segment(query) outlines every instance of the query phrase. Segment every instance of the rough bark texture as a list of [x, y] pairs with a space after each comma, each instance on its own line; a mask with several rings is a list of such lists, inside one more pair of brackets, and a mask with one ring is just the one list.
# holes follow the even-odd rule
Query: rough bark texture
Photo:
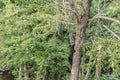
[[69, 0], [70, 6], [75, 16], [77, 24], [76, 27], [76, 34], [75, 45], [74, 50], [75, 48], [75, 53], [73, 55], [73, 60], [71, 72], [71, 80], [78, 80], [79, 78], [79, 74], [80, 60], [82, 52], [82, 47], [84, 39], [85, 31], [87, 26], [88, 20], [90, 9], [91, 4], [92, 0], [82, 0], [82, 13], [80, 16], [79, 13], [75, 5], [76, 2], [73, 0]]

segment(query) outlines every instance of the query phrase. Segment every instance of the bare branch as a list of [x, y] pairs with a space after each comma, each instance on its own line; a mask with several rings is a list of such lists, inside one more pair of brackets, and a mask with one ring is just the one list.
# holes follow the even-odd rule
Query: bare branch
[[[87, 80], [90, 74], [91, 67], [89, 67], [85, 76], [84, 80]], [[91, 55], [89, 59], [89, 65], [91, 63], [92, 57]]]
[[80, 15], [76, 7], [76, 0], [68, 0], [70, 7], [75, 16], [78, 23], [79, 23], [80, 19]]
[[71, 19], [70, 19], [72, 16], [70, 12], [69, 15], [68, 23], [69, 29], [69, 35], [70, 45], [74, 45], [75, 44], [73, 34], [72, 30], [73, 28], [71, 23]]
[[111, 30], [106, 26], [104, 25], [102, 26], [105, 28], [110, 32], [118, 39], [120, 40], [120, 37], [117, 35]]
[[102, 15], [98, 16], [98, 18], [105, 19], [115, 22], [119, 24], [120, 24], [120, 21], [115, 19], [104, 16], [100, 16]]
[[90, 25], [94, 20], [99, 18], [104, 19], [115, 22], [119, 24], [120, 24], [120, 20], [119, 20], [105, 16], [107, 14], [100, 14], [100, 13], [96, 15], [91, 19], [90, 18], [88, 25]]
[[58, 4], [58, 0], [55, 0], [55, 6], [56, 18], [56, 30], [58, 30], [59, 26], [59, 22], [58, 17], [59, 19], [58, 15], [59, 11]]
[[76, 4], [76, 0], [68, 0], [68, 1], [70, 4], [75, 6]]
[[99, 14], [95, 15], [92, 19], [89, 19], [89, 21], [88, 25], [89, 25], [97, 18], [98, 18], [99, 15], [106, 15], [104, 14], [97, 13]]

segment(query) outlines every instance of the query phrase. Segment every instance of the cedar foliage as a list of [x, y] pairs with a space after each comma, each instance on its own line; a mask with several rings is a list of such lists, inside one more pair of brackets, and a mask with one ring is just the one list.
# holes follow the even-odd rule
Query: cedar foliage
[[[14, 76], [15, 80], [23, 80], [21, 79], [30, 80], [69, 80], [70, 76], [70, 66], [68, 60], [69, 54], [70, 56], [69, 39], [69, 27], [68, 22], [69, 20], [72, 27], [72, 32], [74, 38], [75, 36], [75, 29], [76, 29], [75, 25], [76, 25], [74, 17], [71, 13], [69, 9], [69, 5], [67, 1], [63, 0], [59, 0], [57, 1], [58, 3], [57, 8], [58, 6], [58, 12], [56, 12], [56, 7], [55, 0], [0, 0], [0, 70], [10, 70], [10, 71]], [[81, 72], [81, 76], [80, 79], [84, 79], [86, 75], [87, 72], [89, 72], [88, 80], [98, 79], [99, 80], [119, 80], [120, 78], [120, 40], [119, 40], [110, 32], [105, 28], [104, 29], [103, 25], [107, 25], [109, 28], [111, 30], [120, 37], [120, 24], [117, 23], [113, 21], [111, 21], [104, 19], [95, 19], [88, 27], [85, 35], [85, 39], [84, 43], [82, 47], [82, 56], [80, 68]], [[107, 16], [119, 20], [120, 16], [120, 1], [118, 0], [110, 0], [110, 2], [106, 0], [93, 0], [90, 16], [91, 20], [97, 13], [98, 15], [98, 5], [104, 6], [100, 8], [100, 13], [102, 14], [103, 13]], [[100, 67], [100, 75], [96, 76], [95, 73], [95, 69], [96, 65]], [[81, 1], [78, 0], [76, 4], [77, 4], [78, 10], [81, 11]], [[56, 16], [58, 20], [58, 23], [56, 23]], [[64, 6], [65, 3], [65, 8]]]

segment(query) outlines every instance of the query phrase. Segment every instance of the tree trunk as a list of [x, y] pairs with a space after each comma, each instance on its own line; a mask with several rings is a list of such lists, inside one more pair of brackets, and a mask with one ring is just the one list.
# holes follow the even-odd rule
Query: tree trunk
[[80, 16], [78, 10], [77, 9], [75, 3], [76, 5], [76, 0], [69, 0], [70, 6], [75, 16], [77, 22], [76, 29], [76, 34], [75, 45], [74, 50], [75, 48], [75, 53], [73, 55], [73, 60], [71, 72], [71, 80], [78, 80], [79, 78], [79, 74], [80, 62], [82, 51], [82, 47], [84, 39], [85, 31], [87, 26], [88, 20], [90, 9], [90, 7], [92, 0], [82, 0], [82, 13]]

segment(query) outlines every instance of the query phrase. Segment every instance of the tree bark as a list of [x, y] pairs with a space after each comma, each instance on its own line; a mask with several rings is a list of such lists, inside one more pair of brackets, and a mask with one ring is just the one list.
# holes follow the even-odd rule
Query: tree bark
[[80, 62], [82, 51], [82, 47], [84, 39], [85, 31], [87, 26], [88, 20], [90, 9], [91, 4], [92, 0], [82, 0], [82, 11], [81, 16], [79, 13], [77, 9], [75, 3], [76, 5], [76, 0], [68, 0], [73, 13], [74, 13], [77, 24], [76, 27], [76, 34], [75, 45], [74, 50], [75, 48], [75, 53], [73, 55], [73, 60], [71, 72], [71, 80], [79, 80], [79, 74]]

